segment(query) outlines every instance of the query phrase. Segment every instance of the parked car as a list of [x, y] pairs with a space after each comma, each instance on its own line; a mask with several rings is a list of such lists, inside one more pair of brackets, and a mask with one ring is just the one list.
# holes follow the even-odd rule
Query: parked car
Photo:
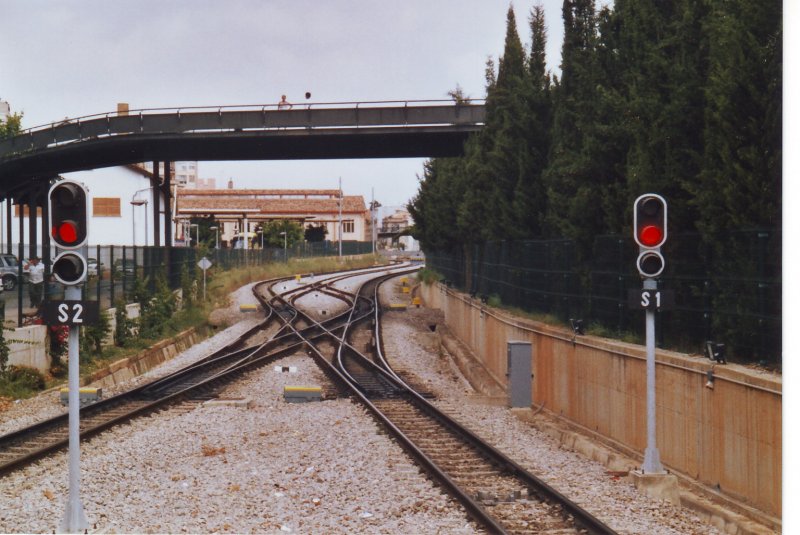
[[98, 274], [98, 267], [103, 265], [102, 263], [98, 263], [97, 259], [89, 257], [91, 258], [87, 258], [87, 275], [90, 277], [96, 277]]
[[[12, 290], [16, 288], [19, 274], [19, 263], [17, 258], [15, 255], [7, 254], [0, 254], [0, 280], [5, 290]], [[24, 265], [23, 268], [23, 281], [27, 280], [28, 275]]]
[[116, 259], [114, 262], [114, 271], [118, 273], [122, 273], [126, 274], [131, 275], [135, 274], [136, 269], [136, 265], [134, 259]]

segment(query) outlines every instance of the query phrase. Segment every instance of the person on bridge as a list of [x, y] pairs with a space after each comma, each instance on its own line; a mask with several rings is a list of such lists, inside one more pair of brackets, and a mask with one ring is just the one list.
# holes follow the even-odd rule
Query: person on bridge
[[281, 95], [281, 100], [278, 104], [278, 108], [279, 110], [286, 109], [290, 109], [292, 108], [292, 104], [287, 101], [286, 96], [287, 95]]

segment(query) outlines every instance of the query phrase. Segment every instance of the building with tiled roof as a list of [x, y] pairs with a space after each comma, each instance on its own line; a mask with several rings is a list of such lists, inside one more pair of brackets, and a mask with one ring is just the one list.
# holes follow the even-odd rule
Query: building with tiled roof
[[[232, 238], [246, 228], [248, 232], [253, 232], [262, 223], [275, 220], [290, 220], [299, 222], [303, 227], [316, 226], [325, 226], [327, 230], [326, 240], [339, 241], [340, 190], [266, 189], [233, 189], [230, 182], [228, 189], [190, 190], [182, 189], [177, 192], [176, 217], [187, 221], [191, 218], [212, 216], [220, 223], [221, 243], [229, 243]], [[342, 240], [364, 241], [370, 239], [369, 214], [362, 196], [345, 196], [341, 200]]]

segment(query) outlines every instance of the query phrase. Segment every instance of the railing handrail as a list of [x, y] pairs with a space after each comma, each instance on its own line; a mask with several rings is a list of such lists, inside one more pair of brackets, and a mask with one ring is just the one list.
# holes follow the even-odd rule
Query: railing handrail
[[[15, 137], [27, 135], [47, 129], [51, 129], [66, 124], [79, 124], [83, 121], [93, 119], [149, 114], [155, 112], [161, 113], [166, 112], [174, 112], [180, 117], [180, 113], [187, 110], [196, 111], [204, 110], [209, 111], [237, 110], [248, 109], [253, 111], [278, 110], [279, 103], [271, 104], [216, 105], [144, 108], [121, 111], [119, 110], [74, 117], [67, 117], [63, 119], [31, 127], [20, 131]], [[455, 106], [464, 105], [470, 105], [484, 103], [486, 99], [467, 99], [463, 102], [457, 102], [451, 99], [431, 99], [411, 100], [362, 101], [322, 102], [305, 102], [292, 105], [290, 109], [281, 109], [280, 111], [292, 111], [296, 108], [307, 110], [313, 107], [319, 108], [326, 107], [351, 107], [357, 109], [366, 105], [372, 106], [379, 105], [390, 105], [394, 107], [408, 107], [408, 105], [440, 104], [449, 103]]]

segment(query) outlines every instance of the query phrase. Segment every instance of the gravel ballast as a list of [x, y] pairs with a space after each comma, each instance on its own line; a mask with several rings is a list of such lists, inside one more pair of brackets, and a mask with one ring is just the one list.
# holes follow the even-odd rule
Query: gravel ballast
[[[207, 533], [475, 533], [479, 528], [466, 518], [462, 508], [427, 479], [360, 406], [346, 399], [294, 404], [282, 401], [283, 386], [320, 386], [326, 379], [307, 356], [299, 354], [282, 359], [281, 365], [298, 369], [295, 374], [264, 367], [227, 389], [221, 397], [251, 399], [251, 406], [220, 405], [163, 411], [116, 428], [82, 444], [82, 497], [91, 532], [120, 533]], [[438, 350], [427, 327], [432, 311], [414, 308], [385, 315], [384, 344], [389, 358], [415, 373], [438, 397], [438, 404], [506, 454], [598, 516], [621, 533], [717, 533], [686, 510], [637, 493], [626, 479], [608, 476], [604, 466], [562, 449], [553, 439], [514, 417], [506, 408], [478, 404], [467, 382]], [[52, 532], [62, 516], [67, 493], [67, 454], [59, 453], [3, 478], [0, 487], [0, 532]], [[242, 320], [132, 383], [150, 380], [208, 354], [251, 326], [257, 317], [237, 315], [238, 305], [253, 299], [248, 286], [233, 294], [229, 317]], [[50, 394], [21, 402], [0, 415], [0, 429], [9, 430], [42, 418], [54, 406], [61, 412], [56, 395]], [[397, 281], [384, 285], [382, 295], [394, 302], [403, 300]], [[307, 296], [303, 304], [308, 307], [334, 306]]]

